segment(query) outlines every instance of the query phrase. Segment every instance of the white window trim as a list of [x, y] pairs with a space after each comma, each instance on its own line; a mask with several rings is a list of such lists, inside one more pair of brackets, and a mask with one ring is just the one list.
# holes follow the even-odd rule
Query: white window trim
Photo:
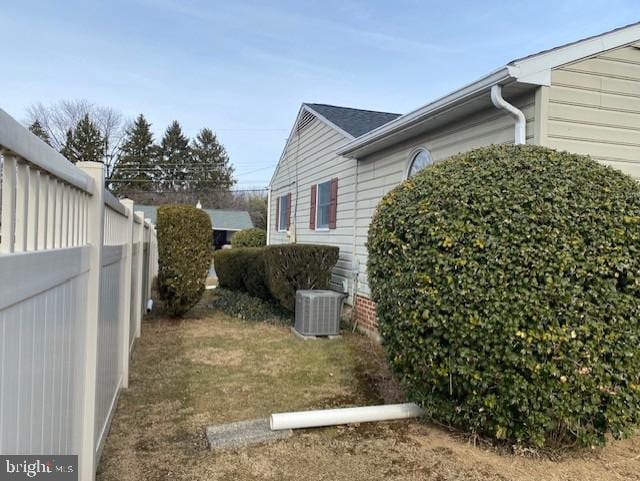
[[428, 155], [431, 160], [431, 164], [432, 166], [435, 162], [429, 150], [426, 146], [420, 146], [413, 149], [410, 153], [407, 160], [405, 168], [404, 177], [404, 181], [410, 178], [409, 176], [412, 165], [415, 158], [420, 152], [424, 152]]
[[[288, 229], [281, 229], [280, 225], [281, 225], [280, 219], [281, 221], [283, 211], [281, 203], [283, 198], [288, 198], [288, 193], [277, 197], [278, 207], [278, 211], [277, 209], [278, 215], [276, 220], [277, 224], [277, 232], [281, 233], [285, 233], [288, 232]], [[290, 209], [291, 207], [289, 204], [288, 208]]]
[[319, 223], [318, 224], [319, 202], [320, 185], [329, 183], [329, 202], [328, 207], [331, 208], [331, 184], [332, 180], [330, 179], [325, 181], [316, 183], [316, 191], [315, 214], [315, 231], [320, 232], [328, 232], [331, 230], [329, 226], [330, 225], [330, 221], [327, 222], [327, 227], [318, 227]]

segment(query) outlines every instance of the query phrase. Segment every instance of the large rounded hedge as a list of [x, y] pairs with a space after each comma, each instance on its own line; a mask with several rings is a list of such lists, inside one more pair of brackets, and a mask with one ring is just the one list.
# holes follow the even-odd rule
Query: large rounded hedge
[[632, 178], [585, 157], [534, 146], [492, 146], [461, 154], [431, 166], [385, 195], [370, 226], [368, 274], [382, 335], [390, 363], [407, 388], [411, 399], [421, 404], [433, 419], [471, 431], [522, 444], [541, 446], [574, 440], [583, 445], [601, 444], [609, 432], [616, 438], [628, 433], [640, 419], [640, 187]]

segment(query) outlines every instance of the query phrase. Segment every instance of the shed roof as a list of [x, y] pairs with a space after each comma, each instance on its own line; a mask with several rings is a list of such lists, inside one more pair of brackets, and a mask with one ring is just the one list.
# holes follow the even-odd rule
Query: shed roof
[[249, 213], [246, 211], [236, 210], [204, 209], [203, 210], [209, 215], [214, 229], [217, 230], [227, 230], [234, 231], [252, 228], [253, 226]]
[[[202, 210], [209, 215], [214, 230], [221, 230], [236, 231], [254, 227], [249, 214], [247, 211], [239, 210], [205, 209]], [[144, 212], [144, 217], [149, 219], [156, 225], [158, 205], [147, 205], [135, 204], [134, 210]]]

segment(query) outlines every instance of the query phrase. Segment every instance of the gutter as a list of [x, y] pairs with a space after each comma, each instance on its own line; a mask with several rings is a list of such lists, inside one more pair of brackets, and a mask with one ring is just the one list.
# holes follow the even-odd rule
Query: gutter
[[502, 85], [493, 85], [491, 89], [491, 100], [493, 104], [497, 109], [506, 111], [509, 115], [513, 117], [515, 121], [515, 132], [514, 141], [515, 145], [521, 145], [526, 143], [526, 119], [523, 112], [505, 100], [502, 95]]
[[455, 91], [450, 94], [379, 127], [347, 144], [341, 149], [337, 151], [339, 155], [356, 158], [361, 147], [369, 147], [382, 142], [390, 136], [408, 129], [432, 116], [451, 109], [460, 103], [485, 93], [494, 85], [507, 83], [515, 79], [513, 66], [506, 66], [491, 73], [476, 82], [467, 85]]
[[[551, 82], [551, 71], [555, 68], [615, 48], [626, 45], [637, 45], [640, 33], [640, 21], [623, 27], [514, 60], [482, 78], [414, 111], [400, 117], [359, 137], [338, 150], [338, 154], [346, 157], [357, 158], [373, 153], [393, 143], [392, 137], [400, 137], [411, 129], [441, 113], [451, 110], [464, 101], [488, 93], [496, 85], [503, 86], [512, 82], [532, 86], [549, 86]], [[513, 115], [518, 115], [500, 104], [502, 109], [507, 110]]]

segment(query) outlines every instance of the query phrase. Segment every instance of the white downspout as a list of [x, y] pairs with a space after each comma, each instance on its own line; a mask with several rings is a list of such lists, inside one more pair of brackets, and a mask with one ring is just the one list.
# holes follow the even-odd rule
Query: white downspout
[[270, 219], [271, 211], [271, 185], [269, 185], [268, 190], [267, 203], [268, 201], [267, 210], [267, 215], [266, 236], [266, 244], [268, 245], [270, 244], [271, 222], [271, 217]]
[[270, 430], [298, 429], [357, 423], [405, 419], [424, 415], [424, 411], [414, 403], [399, 404], [322, 410], [282, 413], [273, 413], [270, 418]]
[[526, 143], [526, 119], [523, 112], [505, 100], [502, 95], [502, 85], [494, 85], [491, 89], [491, 99], [494, 106], [499, 109], [507, 111], [515, 120], [515, 139], [514, 143], [518, 145]]

